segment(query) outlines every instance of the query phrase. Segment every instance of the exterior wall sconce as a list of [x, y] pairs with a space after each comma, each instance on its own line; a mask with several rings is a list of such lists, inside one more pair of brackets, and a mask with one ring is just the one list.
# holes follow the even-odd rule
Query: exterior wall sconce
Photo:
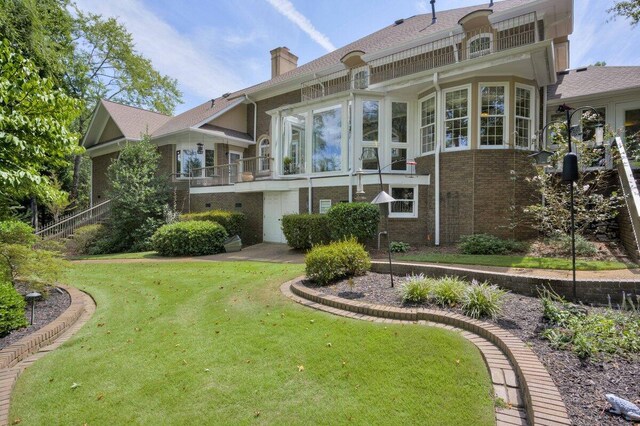
[[197, 153], [199, 154], [203, 154], [204, 152], [204, 144], [202, 143], [197, 143]]
[[360, 199], [364, 198], [365, 192], [363, 186], [362, 177], [364, 173], [364, 171], [360, 168], [356, 171], [357, 181], [356, 194], [356, 198]]

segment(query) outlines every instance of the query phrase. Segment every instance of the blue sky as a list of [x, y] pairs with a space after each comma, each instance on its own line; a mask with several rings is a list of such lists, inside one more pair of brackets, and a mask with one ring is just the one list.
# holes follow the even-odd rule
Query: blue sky
[[[319, 1], [297, 0], [107, 0], [77, 0], [78, 6], [83, 10], [107, 16], [116, 16], [132, 34], [138, 51], [150, 59], [159, 71], [177, 79], [185, 102], [177, 107], [176, 113], [182, 112], [214, 97], [250, 86], [270, 78], [270, 50], [279, 46], [286, 46], [299, 57], [299, 64], [304, 64], [330, 51], [389, 25], [399, 18], [405, 18], [421, 13], [430, 13], [429, 0], [323, 0]], [[640, 65], [640, 26], [633, 28], [623, 19], [607, 22], [610, 17], [605, 11], [612, 5], [612, 0], [574, 0], [575, 12], [573, 33], [571, 37], [571, 68], [604, 61], [609, 65]], [[436, 11], [479, 4], [481, 0], [437, 0]]]

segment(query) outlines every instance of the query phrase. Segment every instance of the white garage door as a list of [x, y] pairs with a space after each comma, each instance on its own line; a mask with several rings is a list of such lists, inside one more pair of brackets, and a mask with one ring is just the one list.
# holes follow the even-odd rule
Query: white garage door
[[292, 191], [278, 192], [264, 192], [263, 205], [263, 242], [287, 243], [282, 231], [281, 222], [283, 214], [299, 213], [299, 193], [297, 189]]

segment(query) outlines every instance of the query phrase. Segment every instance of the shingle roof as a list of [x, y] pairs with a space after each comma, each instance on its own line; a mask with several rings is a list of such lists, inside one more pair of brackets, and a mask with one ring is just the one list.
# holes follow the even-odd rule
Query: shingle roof
[[559, 73], [556, 84], [547, 87], [548, 101], [561, 100], [578, 97], [635, 88], [640, 88], [640, 66], [589, 66], [589, 67], [572, 70], [565, 72]]
[[109, 101], [102, 99], [101, 103], [123, 134], [126, 139], [139, 139], [142, 133], [148, 132], [150, 134], [173, 118], [163, 114], [150, 111], [135, 107]]

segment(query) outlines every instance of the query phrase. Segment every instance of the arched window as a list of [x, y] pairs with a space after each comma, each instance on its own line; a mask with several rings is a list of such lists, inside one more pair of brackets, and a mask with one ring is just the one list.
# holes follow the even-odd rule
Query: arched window
[[493, 34], [491, 33], [482, 33], [470, 38], [468, 41], [468, 56], [470, 59], [482, 56], [491, 53], [492, 48]]
[[270, 171], [270, 166], [271, 148], [270, 141], [269, 137], [265, 136], [259, 140], [258, 144], [259, 166], [259, 172], [266, 172]]

